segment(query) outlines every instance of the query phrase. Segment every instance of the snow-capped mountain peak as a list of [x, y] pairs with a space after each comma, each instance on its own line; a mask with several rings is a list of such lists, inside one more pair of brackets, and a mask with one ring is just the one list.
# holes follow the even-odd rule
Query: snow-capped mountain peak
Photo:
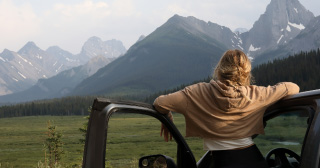
[[[96, 51], [100, 51], [104, 53], [100, 55], [107, 57], [106, 53], [110, 53], [114, 57], [108, 59], [109, 62], [125, 52], [126, 51], [121, 42], [116, 40], [112, 40], [104, 42], [97, 37], [92, 37], [87, 41], [91, 48], [87, 48], [86, 53], [74, 55], [69, 52], [62, 49], [57, 46], [50, 47], [45, 51], [39, 48], [35, 43], [31, 41], [27, 43], [17, 52], [12, 51], [5, 49], [0, 55], [0, 96], [24, 90], [35, 84], [39, 79], [44, 78], [49, 78], [65, 70], [69, 69], [73, 67], [82, 65], [86, 63], [91, 55], [86, 55]], [[118, 47], [122, 49], [120, 50], [112, 47], [120, 44]], [[98, 69], [92, 69], [91, 73], [95, 72]]]
[[243, 47], [247, 54], [253, 57], [258, 55], [267, 50], [273, 49], [281, 45], [288, 43], [292, 39], [298, 35], [305, 27], [314, 16], [311, 12], [307, 10], [302, 6], [298, 0], [271, 0], [271, 3], [267, 7], [265, 13], [261, 15], [259, 19], [254, 24], [252, 29], [245, 33], [241, 34], [242, 39], [244, 39], [245, 43]]

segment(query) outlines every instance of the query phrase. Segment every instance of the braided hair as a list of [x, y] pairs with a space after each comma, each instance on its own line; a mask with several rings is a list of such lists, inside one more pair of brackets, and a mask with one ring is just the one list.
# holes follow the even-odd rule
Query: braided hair
[[227, 50], [221, 58], [214, 71], [213, 78], [227, 85], [232, 87], [238, 92], [246, 99], [251, 102], [251, 99], [244, 94], [239, 88], [239, 86], [246, 86], [250, 85], [253, 81], [251, 73], [251, 62], [249, 58], [240, 50], [235, 49], [237, 50]]
[[251, 84], [252, 83], [251, 66], [251, 62], [249, 58], [240, 50], [235, 49], [235, 50], [227, 50], [221, 58], [214, 71], [213, 78], [220, 81], [229, 86], [247, 86]]

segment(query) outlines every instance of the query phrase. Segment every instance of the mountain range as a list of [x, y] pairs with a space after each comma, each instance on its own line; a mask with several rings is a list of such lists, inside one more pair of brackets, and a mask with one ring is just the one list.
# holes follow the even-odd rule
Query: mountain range
[[[73, 79], [70, 74], [74, 72], [79, 72], [79, 67], [64, 71], [65, 77], [63, 78], [58, 77], [60, 74], [46, 80], [39, 80], [37, 84], [31, 88], [35, 90], [28, 92], [20, 92], [23, 94], [0, 96], [0, 102], [19, 100], [18, 97], [24, 95], [31, 95], [38, 91], [49, 93], [45, 98], [64, 96], [81, 95], [135, 96], [144, 96], [157, 91], [173, 88], [179, 85], [206, 78], [211, 75], [214, 68], [223, 53], [228, 49], [241, 49], [253, 59], [253, 64], [256, 65], [277, 58], [287, 57], [291, 54], [318, 48], [320, 47], [320, 16], [316, 17], [309, 11], [302, 6], [298, 0], [271, 0], [265, 11], [248, 31], [240, 29], [234, 32], [227, 27], [211, 22], [205, 22], [194, 17], [183, 17], [176, 14], [146, 37], [142, 36], [123, 56], [117, 58], [105, 66], [103, 66], [95, 73], [84, 78], [76, 78], [77, 82], [69, 85], [65, 84], [58, 86], [59, 81]], [[93, 57], [102, 50], [97, 47], [97, 50], [90, 50], [92, 46], [103, 46], [98, 42], [91, 42], [95, 45], [84, 45], [82, 52], [76, 56], [85, 55], [89, 58]], [[48, 89], [48, 85], [57, 86], [57, 88]], [[7, 57], [1, 55], [0, 59], [6, 60]], [[94, 37], [92, 41], [98, 40]], [[28, 101], [26, 99], [18, 101]], [[43, 87], [46, 82], [48, 83]]]
[[211, 22], [205, 22], [194, 17], [184, 17], [176, 15], [169, 19], [168, 21], [142, 40], [138, 42], [129, 49], [126, 55], [116, 60], [79, 84], [72, 93], [75, 95], [88, 95], [104, 93], [108, 95], [119, 94], [139, 95], [172, 88], [181, 84], [188, 83], [211, 76], [214, 67], [219, 60], [221, 55], [228, 49], [241, 49], [253, 58], [253, 62], [255, 65], [258, 59], [273, 57], [273, 55], [265, 55], [265, 53], [276, 52], [279, 50], [286, 50], [286, 52], [279, 53], [276, 57], [285, 57], [292, 53], [312, 49], [304, 47], [297, 48], [293, 45], [296, 39], [300, 38], [302, 43], [309, 40], [302, 37], [309, 37], [312, 32], [315, 39], [313, 47], [317, 49], [319, 41], [319, 26], [313, 26], [319, 18], [315, 18], [313, 14], [302, 6], [298, 0], [272, 0], [264, 12], [249, 31], [243, 33], [233, 32], [228, 28]]
[[86, 64], [63, 71], [54, 76], [50, 78], [44, 79], [39, 79], [37, 83], [31, 87], [23, 91], [3, 96], [0, 96], [0, 102], [22, 102], [34, 100], [46, 99], [62, 97], [68, 95], [81, 81], [95, 73], [98, 69], [103, 67], [114, 60], [116, 58], [107, 58], [101, 55], [92, 58]]
[[12, 51], [5, 49], [0, 55], [0, 95], [4, 95], [23, 91], [34, 85], [40, 79], [47, 79], [71, 68], [82, 65], [86, 63], [95, 56], [103, 56], [110, 60], [113, 60], [117, 57], [124, 54], [126, 50], [121, 41], [115, 40], [102, 41], [99, 37], [91, 37], [83, 45], [81, 53], [74, 55], [69, 52], [62, 49], [57, 46], [50, 47], [45, 51], [36, 46], [35, 42], [29, 42], [17, 52]]

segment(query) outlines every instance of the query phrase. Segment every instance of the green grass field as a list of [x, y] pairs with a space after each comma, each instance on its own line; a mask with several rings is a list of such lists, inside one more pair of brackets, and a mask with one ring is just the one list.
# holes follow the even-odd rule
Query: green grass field
[[80, 164], [82, 155], [80, 152], [82, 148], [81, 144], [79, 144], [79, 140], [82, 136], [78, 130], [85, 121], [86, 121], [83, 116], [37, 116], [33, 117], [2, 118], [0, 118], [0, 160], [1, 168], [5, 167], [24, 168], [32, 167], [36, 167], [39, 161], [44, 162], [44, 153], [43, 147], [46, 136], [45, 132], [47, 131], [47, 121], [49, 120], [53, 121], [52, 125], [56, 125], [58, 132], [62, 132], [63, 136], [64, 147], [65, 153], [62, 160], [63, 163], [68, 163], [63, 166], [75, 164]]
[[[52, 125], [57, 125], [57, 132], [62, 132], [63, 136], [64, 148], [65, 153], [61, 162], [63, 167], [72, 167], [72, 165], [81, 165], [82, 161], [82, 152], [83, 148], [79, 141], [82, 137], [79, 129], [86, 120], [83, 116], [35, 116], [31, 117], [3, 118], [0, 119], [0, 168], [10, 167], [19, 168], [36, 167], [39, 161], [44, 162], [44, 149], [43, 145], [46, 138], [47, 125], [47, 121], [53, 121]], [[174, 158], [176, 154], [176, 145], [175, 141], [165, 142], [160, 135], [160, 122], [153, 118], [144, 116], [120, 115], [116, 115], [110, 119], [107, 149], [107, 167], [127, 167], [138, 166], [138, 161], [139, 157], [152, 154], [165, 154]], [[200, 158], [205, 151], [202, 150], [202, 141], [197, 138], [188, 138], [187, 141], [190, 146]], [[175, 124], [180, 128], [182, 133], [184, 133], [184, 118], [180, 115], [175, 115]]]
[[[82, 162], [82, 152], [83, 148], [79, 141], [83, 136], [78, 129], [87, 121], [83, 116], [36, 116], [32, 117], [2, 118], [0, 120], [0, 168], [4, 168], [8, 167], [19, 168], [37, 167], [39, 161], [44, 162], [44, 150], [43, 145], [46, 137], [47, 125], [47, 121], [53, 121], [52, 125], [57, 125], [57, 132], [62, 132], [63, 136], [64, 148], [65, 153], [61, 162], [62, 167], [79, 167]], [[109, 123], [108, 132], [106, 162], [106, 167], [138, 167], [138, 159], [143, 156], [157, 154], [164, 154], [176, 159], [176, 145], [175, 141], [165, 142], [160, 135], [160, 122], [152, 117], [128, 114], [121, 114], [112, 116]], [[285, 147], [294, 150], [299, 154], [305, 130], [306, 118], [298, 118], [295, 116], [281, 117], [274, 120], [267, 125], [271, 127], [266, 129], [266, 135], [258, 137], [255, 141], [264, 155], [272, 148], [279, 147]], [[202, 148], [202, 140], [198, 138], [185, 138], [197, 161], [205, 152]], [[185, 135], [184, 120], [183, 115], [174, 114], [174, 122], [182, 134]], [[277, 142], [298, 142], [298, 144], [284, 145]], [[292, 125], [287, 125], [290, 123], [295, 123]]]

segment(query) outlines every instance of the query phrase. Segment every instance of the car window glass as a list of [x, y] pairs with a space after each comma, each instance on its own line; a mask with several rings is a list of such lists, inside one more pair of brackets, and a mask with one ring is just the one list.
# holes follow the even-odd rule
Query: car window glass
[[[106, 148], [106, 167], [138, 167], [138, 161], [142, 156], [161, 154], [168, 156], [172, 158], [176, 161], [177, 148], [177, 144], [174, 140], [167, 142], [164, 141], [163, 137], [160, 137], [160, 132], [161, 122], [153, 117], [145, 115], [128, 113], [114, 113], [111, 117], [108, 123], [108, 130]], [[199, 138], [185, 138], [197, 161], [200, 159], [205, 152], [203, 149], [202, 140]], [[174, 113], [174, 123], [182, 135], [184, 138], [185, 136], [185, 123], [184, 116], [180, 114]]]
[[127, 167], [129, 168], [138, 167], [138, 163], [139, 159], [143, 156], [159, 154], [170, 156], [172, 158], [176, 159], [177, 146], [174, 140], [170, 142], [165, 142], [161, 136], [160, 138], [160, 129], [161, 125], [160, 121], [152, 117], [146, 115], [136, 114], [129, 114], [117, 113], [112, 115], [109, 121], [108, 128], [106, 148], [106, 167]]
[[308, 126], [308, 111], [290, 111], [292, 112], [287, 112], [280, 115], [267, 121], [267, 124], [265, 128], [265, 135], [260, 135], [253, 140], [257, 145], [264, 156], [272, 149], [277, 148], [285, 148], [289, 149], [293, 151], [299, 155], [301, 154], [302, 147], [304, 139]]

